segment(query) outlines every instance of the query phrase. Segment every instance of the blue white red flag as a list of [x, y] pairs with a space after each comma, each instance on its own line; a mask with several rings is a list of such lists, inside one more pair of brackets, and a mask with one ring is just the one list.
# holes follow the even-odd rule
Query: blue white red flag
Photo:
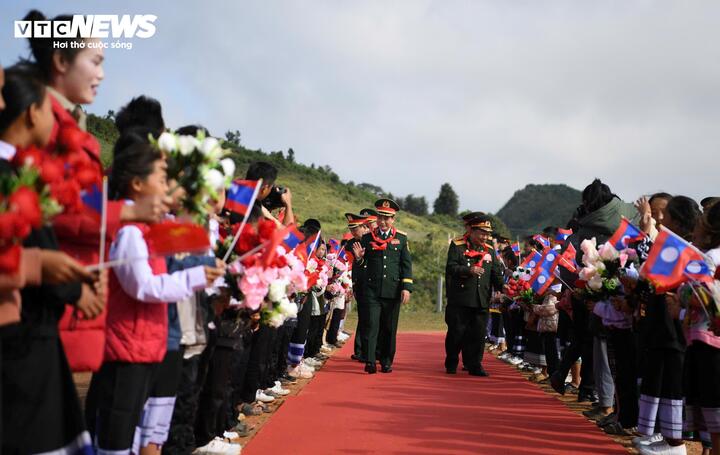
[[704, 254], [676, 234], [662, 226], [660, 231], [651, 248], [647, 259], [640, 271], [640, 275], [652, 283], [658, 293], [666, 292], [675, 288], [684, 282], [690, 280], [705, 282], [712, 282], [715, 271], [708, 263]]
[[609, 240], [610, 244], [617, 250], [620, 251], [626, 249], [631, 242], [641, 240], [645, 237], [645, 233], [631, 223], [624, 216], [621, 221], [620, 225], [613, 235]]

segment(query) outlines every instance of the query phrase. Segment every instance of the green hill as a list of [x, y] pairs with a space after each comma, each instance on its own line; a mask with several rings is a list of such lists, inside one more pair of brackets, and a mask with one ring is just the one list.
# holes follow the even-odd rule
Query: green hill
[[[294, 153], [273, 152], [267, 153], [260, 150], [249, 150], [239, 143], [239, 134], [228, 133], [225, 146], [233, 151], [232, 156], [237, 164], [237, 175], [243, 175], [251, 162], [261, 160], [273, 163], [279, 170], [278, 184], [291, 188], [296, 217], [301, 221], [307, 218], [316, 218], [320, 220], [325, 236], [340, 238], [347, 231], [344, 212], [356, 212], [365, 207], [370, 207], [379, 196], [365, 188], [379, 188], [369, 184], [343, 183], [329, 166], [308, 166], [295, 162]], [[399, 229], [408, 233], [413, 260], [415, 290], [411, 304], [404, 311], [428, 311], [434, 307], [438, 277], [444, 273], [448, 239], [462, 233], [462, 225], [449, 217], [436, 215], [418, 216], [401, 211], [396, 224]], [[118, 135], [111, 118], [89, 115], [88, 130], [96, 135], [101, 144], [103, 161], [107, 167], [110, 163], [112, 147]], [[507, 231], [500, 221], [498, 226], [502, 233]]]
[[529, 184], [524, 188], [515, 192], [511, 199], [497, 212], [497, 216], [506, 224], [514, 236], [523, 236], [540, 232], [546, 226], [564, 227], [581, 201], [581, 192], [563, 184]]

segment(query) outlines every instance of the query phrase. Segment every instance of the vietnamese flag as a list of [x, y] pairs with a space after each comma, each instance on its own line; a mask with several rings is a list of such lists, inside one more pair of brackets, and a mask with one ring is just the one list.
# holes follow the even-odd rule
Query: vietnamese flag
[[202, 226], [189, 223], [180, 223], [172, 221], [164, 221], [164, 222], [151, 225], [149, 230], [145, 235], [145, 239], [148, 244], [151, 254], [159, 256], [170, 256], [179, 253], [185, 252], [192, 253], [203, 252], [210, 249], [210, 242], [208, 234]]

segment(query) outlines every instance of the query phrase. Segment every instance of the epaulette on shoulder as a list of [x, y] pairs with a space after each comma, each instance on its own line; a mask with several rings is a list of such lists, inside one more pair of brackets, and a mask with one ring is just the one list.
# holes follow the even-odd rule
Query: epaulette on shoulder
[[408, 236], [407, 232], [399, 230], [396, 230], [397, 235], [398, 234], [401, 234], [407, 237]]
[[458, 237], [454, 239], [453, 240], [453, 244], [457, 245], [459, 245], [457, 246], [466, 244], [466, 241], [464, 237]]

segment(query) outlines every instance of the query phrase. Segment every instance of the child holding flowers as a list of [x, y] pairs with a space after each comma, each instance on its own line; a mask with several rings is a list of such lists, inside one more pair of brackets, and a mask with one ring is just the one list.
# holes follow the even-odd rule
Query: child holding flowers
[[[140, 435], [135, 435], [155, 369], [166, 354], [168, 333], [167, 301], [178, 301], [191, 295], [196, 291], [212, 285], [216, 278], [224, 274], [224, 268], [200, 266], [168, 274], [164, 257], [151, 257], [152, 247], [143, 239], [150, 226], [141, 222], [122, 226], [110, 249], [110, 260], [142, 258], [115, 267], [111, 272], [104, 362], [99, 372], [93, 375], [91, 386], [97, 401], [97, 413], [86, 418], [96, 421], [95, 434], [99, 450], [128, 450], [139, 451]], [[134, 143], [114, 156], [110, 188], [116, 199], [132, 202], [147, 197], [161, 196], [167, 193], [166, 166], [161, 152], [146, 143]], [[144, 416], [143, 422], [146, 432], [150, 430]]]

